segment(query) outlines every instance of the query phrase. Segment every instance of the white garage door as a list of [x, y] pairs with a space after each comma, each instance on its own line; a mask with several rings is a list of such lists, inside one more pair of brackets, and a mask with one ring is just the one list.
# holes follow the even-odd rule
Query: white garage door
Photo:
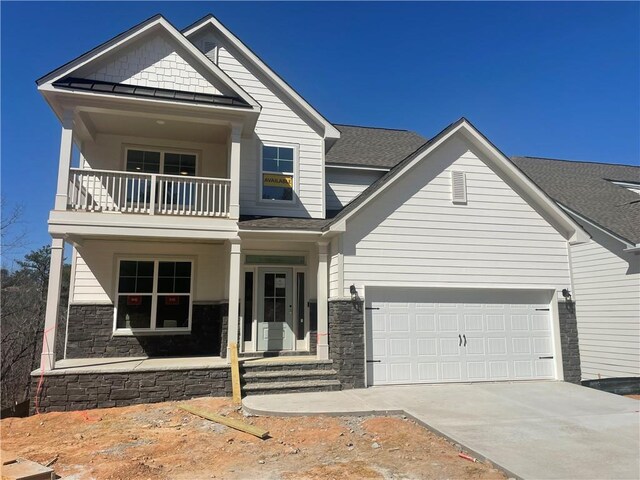
[[553, 292], [519, 291], [484, 291], [422, 290], [367, 288], [367, 384], [372, 385], [538, 379], [555, 379], [553, 353], [552, 329], [549, 307]]

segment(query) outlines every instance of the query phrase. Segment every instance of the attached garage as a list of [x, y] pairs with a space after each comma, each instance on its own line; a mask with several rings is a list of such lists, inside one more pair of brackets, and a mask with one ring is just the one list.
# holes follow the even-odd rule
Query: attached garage
[[485, 290], [367, 287], [366, 291], [367, 385], [381, 385], [427, 383], [555, 379], [553, 326], [550, 307], [554, 292], [549, 290]]

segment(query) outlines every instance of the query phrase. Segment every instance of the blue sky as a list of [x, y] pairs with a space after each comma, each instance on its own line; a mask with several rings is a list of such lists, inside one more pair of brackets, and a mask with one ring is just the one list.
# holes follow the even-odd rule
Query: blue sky
[[331, 122], [410, 129], [429, 137], [460, 117], [465, 115], [507, 155], [523, 155], [629, 164], [640, 164], [640, 64], [639, 3], [553, 2], [529, 3], [351, 3], [89, 2], [1, 2], [1, 74], [2, 194], [8, 207], [21, 203], [24, 208], [23, 226], [28, 232], [28, 250], [50, 242], [45, 225], [55, 194], [60, 127], [49, 107], [36, 91], [35, 79], [158, 12], [180, 29], [208, 13], [214, 14], [323, 114]]

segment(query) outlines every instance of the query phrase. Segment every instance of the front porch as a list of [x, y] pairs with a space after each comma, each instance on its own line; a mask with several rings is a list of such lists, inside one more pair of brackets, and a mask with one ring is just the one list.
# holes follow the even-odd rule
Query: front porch
[[[206, 396], [231, 396], [231, 368], [227, 360], [218, 356], [154, 357], [77, 358], [59, 360], [53, 370], [37, 370], [32, 373], [32, 395], [30, 413], [92, 409], [181, 400]], [[271, 358], [245, 358], [240, 360], [241, 383], [243, 396], [268, 393], [322, 391], [341, 390], [341, 383], [331, 360], [318, 360], [314, 355]]]

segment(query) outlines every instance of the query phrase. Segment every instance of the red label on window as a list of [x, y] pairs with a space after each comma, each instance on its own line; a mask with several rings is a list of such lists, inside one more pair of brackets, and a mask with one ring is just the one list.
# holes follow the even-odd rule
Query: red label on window
[[180, 304], [180, 300], [179, 296], [166, 296], [165, 299], [165, 305], [178, 305]]
[[142, 305], [142, 296], [127, 296], [127, 305], [130, 306], [138, 306]]

